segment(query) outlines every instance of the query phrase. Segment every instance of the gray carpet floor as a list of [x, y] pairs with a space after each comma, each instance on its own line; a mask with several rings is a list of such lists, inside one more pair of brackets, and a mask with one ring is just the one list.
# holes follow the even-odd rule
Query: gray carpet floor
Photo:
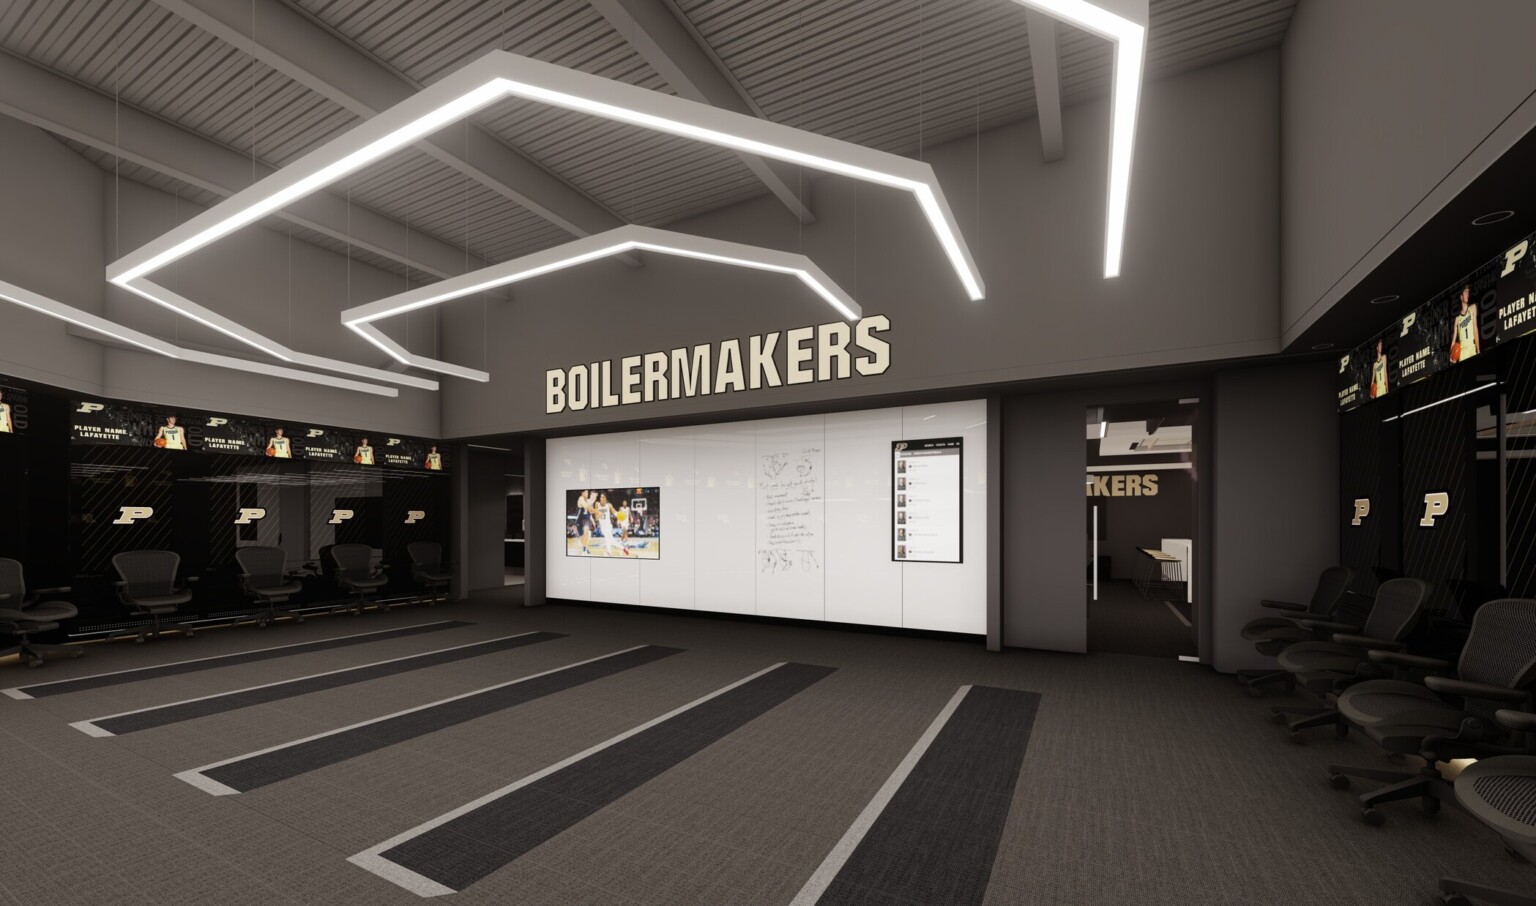
[[[1038, 693], [1038, 707], [982, 902], [1000, 904], [1394, 905], [1435, 903], [1434, 882], [1444, 873], [1520, 889], [1536, 889], [1536, 868], [1507, 857], [1494, 834], [1453, 808], [1428, 819], [1412, 804], [1393, 803], [1386, 827], [1365, 827], [1349, 795], [1327, 788], [1324, 764], [1383, 762], [1370, 744], [1324, 731], [1296, 746], [1229, 677], [1166, 658], [1011, 651], [992, 655], [973, 643], [580, 607], [521, 608], [521, 587], [508, 587], [450, 605], [197, 634], [144, 645], [92, 644], [86, 657], [31, 670], [0, 660], [0, 688], [449, 619], [472, 625], [93, 688], [27, 701], [0, 698], [0, 904], [410, 904], [420, 898], [348, 862], [346, 858], [783, 660], [838, 669], [450, 898], [459, 904], [787, 905], [963, 683]], [[680, 653], [236, 795], [215, 797], [174, 777], [176, 773], [638, 645], [680, 647]], [[539, 629], [562, 638], [107, 738], [90, 738], [69, 723]], [[935, 826], [932, 845], [942, 847], [947, 830]]]

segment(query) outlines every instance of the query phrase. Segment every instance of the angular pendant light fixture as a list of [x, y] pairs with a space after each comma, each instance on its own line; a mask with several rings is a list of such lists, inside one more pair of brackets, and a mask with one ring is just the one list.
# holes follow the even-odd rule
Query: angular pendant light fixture
[[340, 318], [345, 325], [404, 365], [473, 380], [488, 381], [488, 373], [412, 354], [373, 325], [379, 320], [630, 251], [646, 251], [795, 276], [825, 301], [842, 317], [855, 322], [861, 315], [861, 308], [841, 287], [804, 255], [636, 225], [626, 225], [343, 311]]

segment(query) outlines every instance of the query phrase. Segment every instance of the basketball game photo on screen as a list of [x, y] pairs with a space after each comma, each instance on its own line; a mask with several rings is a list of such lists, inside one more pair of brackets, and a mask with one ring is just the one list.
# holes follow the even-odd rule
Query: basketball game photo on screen
[[640, 488], [568, 490], [566, 494], [566, 556], [647, 559], [660, 559], [660, 530], [659, 487]]

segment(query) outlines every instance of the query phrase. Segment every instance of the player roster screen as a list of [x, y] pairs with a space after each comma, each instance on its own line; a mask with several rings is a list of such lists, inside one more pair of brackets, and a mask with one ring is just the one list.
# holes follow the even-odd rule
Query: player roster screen
[[957, 438], [893, 441], [892, 500], [892, 557], [896, 561], [962, 563], [962, 438]]

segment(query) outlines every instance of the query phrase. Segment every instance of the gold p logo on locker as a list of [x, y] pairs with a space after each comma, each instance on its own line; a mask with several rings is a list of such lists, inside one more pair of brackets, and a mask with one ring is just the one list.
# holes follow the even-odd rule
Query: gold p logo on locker
[[409, 510], [404, 523], [408, 525], [417, 523], [426, 518], [426, 512], [421, 510]]
[[1362, 525], [1362, 520], [1370, 514], [1371, 506], [1369, 498], [1358, 498], [1353, 501], [1354, 512], [1350, 523], [1353, 527]]
[[333, 525], [338, 525], [350, 519], [355, 515], [353, 510], [349, 509], [333, 509], [332, 518], [328, 520], [328, 524]]
[[240, 508], [238, 517], [234, 520], [234, 525], [243, 525], [252, 524], [264, 518], [267, 514], [267, 509], [260, 507], [249, 507], [247, 508]]
[[1424, 494], [1424, 514], [1419, 521], [1420, 527], [1434, 527], [1437, 518], [1446, 513], [1449, 507], [1450, 497], [1447, 492], [1432, 492]]
[[146, 506], [125, 506], [120, 508], [120, 516], [111, 523], [117, 525], [130, 525], [140, 520], [146, 520], [152, 517], [154, 513], [154, 508]]

